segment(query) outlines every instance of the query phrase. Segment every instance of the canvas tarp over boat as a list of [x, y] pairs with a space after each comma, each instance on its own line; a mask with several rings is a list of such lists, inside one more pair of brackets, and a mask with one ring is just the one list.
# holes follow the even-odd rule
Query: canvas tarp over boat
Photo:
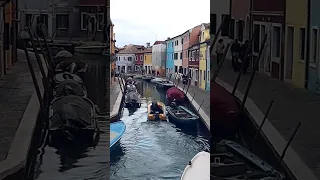
[[63, 81], [54, 88], [55, 90], [56, 96], [64, 96], [70, 94], [79, 96], [83, 96], [82, 97], [87, 95], [86, 91], [83, 86], [76, 82], [70, 79], [66, 79], [68, 80]]
[[91, 103], [83, 98], [78, 96], [71, 95], [69, 96], [65, 96], [59, 99], [58, 99], [52, 103], [53, 113], [53, 115], [51, 121], [51, 128], [55, 127], [59, 127], [63, 125], [65, 126], [83, 128], [90, 126], [92, 123], [92, 111], [94, 108]]
[[140, 100], [140, 94], [136, 92], [128, 92], [126, 95], [126, 102], [133, 102], [131, 101], [135, 102], [139, 102]]
[[183, 101], [185, 99], [185, 95], [184, 92], [183, 92], [179, 89], [176, 87], [170, 87], [172, 88], [168, 89], [166, 93], [168, 101], [170, 101], [170, 102], [174, 100], [174, 99], [178, 101]]

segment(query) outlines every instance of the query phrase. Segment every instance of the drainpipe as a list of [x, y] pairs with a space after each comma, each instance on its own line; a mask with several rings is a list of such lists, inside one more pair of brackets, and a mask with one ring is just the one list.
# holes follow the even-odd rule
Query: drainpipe
[[305, 69], [305, 82], [304, 86], [307, 90], [308, 88], [308, 83], [309, 69], [309, 65], [310, 59], [309, 61], [310, 55], [310, 35], [311, 31], [310, 33], [311, 21], [311, 14], [310, 16], [311, 8], [311, 0], [308, 0], [308, 6], [307, 23], [307, 29], [306, 27], [307, 33], [307, 37], [306, 52]]

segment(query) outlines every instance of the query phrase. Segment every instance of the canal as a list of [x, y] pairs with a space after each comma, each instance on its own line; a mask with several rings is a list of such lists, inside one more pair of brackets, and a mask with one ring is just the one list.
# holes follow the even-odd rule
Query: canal
[[[147, 100], [154, 99], [165, 103], [165, 92], [158, 91], [154, 84], [153, 84], [138, 80], [137, 89], [143, 98], [141, 108], [137, 109], [124, 109], [121, 120], [126, 124], [126, 131], [121, 140], [120, 141], [120, 145], [111, 152], [110, 169], [110, 180], [132, 180], [136, 179], [143, 180], [152, 180], [171, 179], [175, 180], [179, 179], [185, 167], [194, 155], [203, 150], [210, 151], [209, 138], [209, 133], [205, 126], [200, 122], [191, 128], [186, 126], [180, 127], [170, 122], [157, 122], [147, 121]], [[187, 107], [192, 108], [187, 103]]]
[[[47, 180], [90, 180], [88, 179], [97, 180], [102, 180], [109, 179], [109, 164], [110, 160], [109, 147], [109, 121], [105, 118], [99, 118], [98, 120], [101, 132], [99, 141], [95, 147], [86, 147], [74, 146], [58, 148], [50, 147], [47, 144], [47, 138], [41, 140], [37, 151], [35, 155], [33, 155], [33, 160], [28, 179]], [[83, 60], [88, 63], [88, 69], [83, 80], [88, 91], [88, 96], [99, 108], [101, 113], [106, 115], [110, 112], [109, 103], [109, 98], [110, 100], [108, 89], [110, 88], [109, 75], [109, 64], [107, 64], [104, 57], [80, 54], [75, 54], [75, 58]], [[46, 135], [47, 131], [42, 132]]]

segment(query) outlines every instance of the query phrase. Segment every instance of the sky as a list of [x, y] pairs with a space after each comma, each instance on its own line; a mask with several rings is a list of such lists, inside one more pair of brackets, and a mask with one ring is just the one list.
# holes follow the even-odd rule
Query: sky
[[209, 23], [210, 19], [210, 0], [111, 0], [110, 5], [110, 16], [113, 23], [116, 42], [116, 47], [122, 47], [129, 44], [144, 45], [148, 42], [152, 44], [157, 40], [165, 40], [169, 37], [173, 37], [179, 35], [188, 30], [202, 23]]

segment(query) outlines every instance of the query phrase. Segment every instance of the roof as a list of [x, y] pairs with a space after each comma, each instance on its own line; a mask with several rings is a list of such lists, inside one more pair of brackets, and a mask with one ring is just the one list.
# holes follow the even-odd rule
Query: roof
[[208, 29], [210, 28], [210, 23], [203, 23], [203, 24], [207, 30]]
[[162, 44], [165, 44], [165, 41], [155, 41], [156, 42], [152, 45]]
[[106, 5], [106, 1], [104, 0], [79, 0], [78, 6], [104, 6]]
[[141, 51], [143, 53], [152, 53], [152, 47], [148, 48], [147, 48]]
[[123, 54], [134, 53], [138, 53], [144, 50], [145, 48], [145, 47], [141, 45], [137, 45], [129, 44], [130, 45], [126, 45], [122, 50], [120, 50], [118, 54]]

